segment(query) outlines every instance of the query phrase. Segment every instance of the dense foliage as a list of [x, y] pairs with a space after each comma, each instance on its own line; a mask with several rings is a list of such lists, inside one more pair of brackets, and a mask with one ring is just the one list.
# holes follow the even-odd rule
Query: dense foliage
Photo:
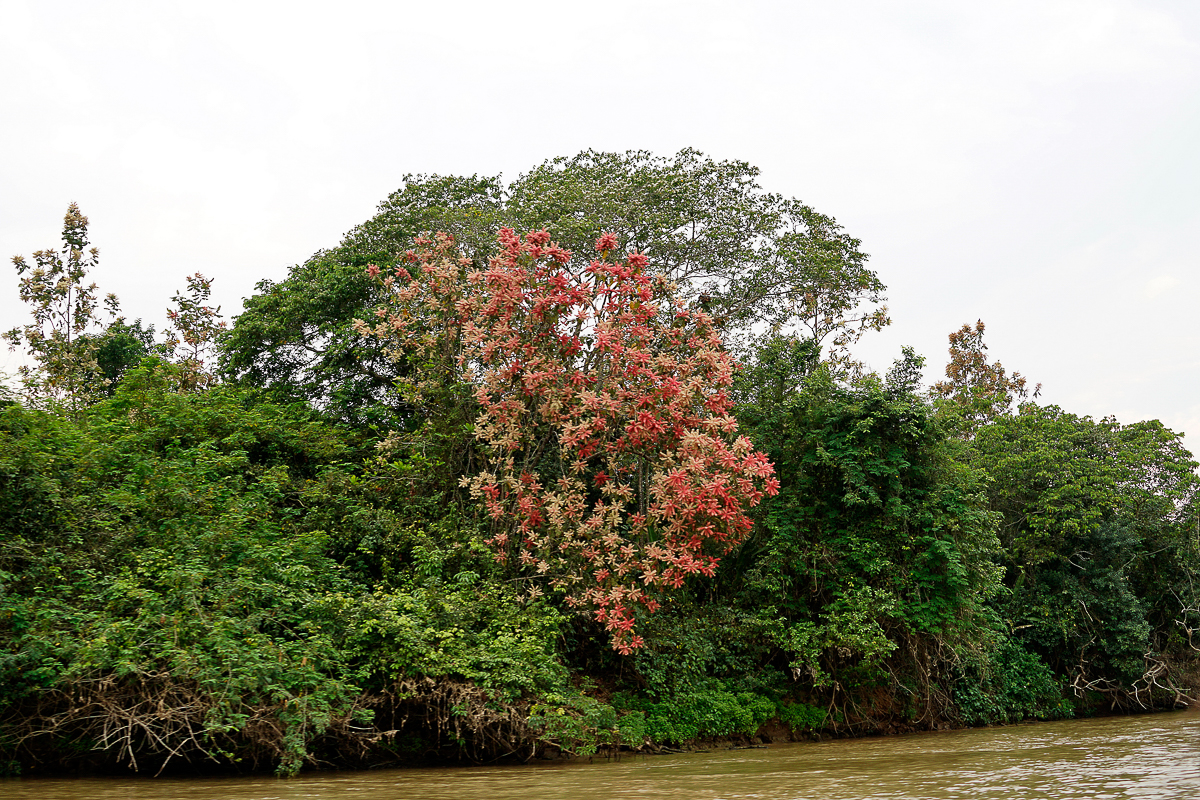
[[413, 177], [337, 247], [317, 254], [279, 283], [265, 282], [227, 331], [199, 274], [174, 299], [162, 340], [139, 320], [97, 319], [86, 218], [72, 205], [64, 224], [64, 246], [16, 266], [34, 320], [7, 335], [36, 359], [17, 393], [0, 395], [0, 771], [242, 769], [381, 765], [677, 746], [708, 737], [843, 735], [1185, 705], [1200, 691], [1200, 525], [1195, 459], [1161, 423], [1089, 419], [1031, 401], [1024, 378], [987, 359], [983, 323], [953, 333], [946, 379], [922, 391], [924, 360], [907, 349], [885, 377], [855, 369], [847, 348], [863, 332], [886, 324], [882, 287], [855, 241], [814, 209], [759, 189], [753, 167], [684, 151], [671, 158], [589, 152], [547, 162], [507, 186], [492, 178]]

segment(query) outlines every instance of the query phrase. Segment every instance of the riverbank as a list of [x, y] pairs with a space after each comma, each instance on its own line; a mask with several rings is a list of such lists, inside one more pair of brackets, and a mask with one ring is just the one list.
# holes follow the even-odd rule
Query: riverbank
[[[975, 726], [950, 716], [906, 713], [896, 694], [873, 692], [871, 705], [849, 702], [819, 708], [792, 700], [776, 700], [750, 692], [736, 693], [711, 689], [691, 696], [651, 701], [609, 689], [594, 692], [503, 702], [496, 694], [461, 681], [407, 681], [390, 692], [361, 700], [356, 723], [353, 714], [311, 737], [310, 757], [297, 771], [502, 765], [750, 749], [783, 743], [818, 742], [1035, 723], [1071, 718], [1095, 718], [1174, 710], [1187, 698], [1178, 691], [1099, 693], [1047, 702], [1036, 715]], [[167, 752], [155, 743], [129, 736], [105, 747], [57, 749], [58, 741], [32, 727], [21, 745], [26, 756], [20, 772], [28, 776], [68, 774], [78, 776], [136, 774], [172, 777], [253, 774], [276, 771], [281, 752], [270, 727], [264, 732], [251, 726], [227, 734], [226, 744], [194, 734], [185, 746]], [[94, 722], [103, 711], [113, 725], [122, 720], [146, 730], [187, 719], [188, 709], [166, 705], [136, 709], [115, 707], [125, 692], [103, 703], [76, 695], [73, 713]], [[179, 694], [160, 688], [156, 696], [166, 698]], [[1200, 714], [1200, 703], [1189, 702], [1190, 713]], [[238, 736], [260, 737], [239, 743]], [[370, 712], [373, 723], [365, 724], [365, 712]]]
[[267, 777], [109, 778], [29, 778], [0, 780], [0, 791], [7, 800], [248, 800], [351, 800], [369, 795], [373, 800], [608, 800], [702, 800], [749, 796], [764, 800], [861, 800], [865, 797], [942, 798], [952, 796], [1019, 796], [1028, 800], [1071, 800], [1094, 796], [1142, 796], [1165, 800], [1192, 800], [1200, 790], [1200, 714], [1168, 713], [1090, 719], [819, 742], [783, 743], [746, 749], [601, 759], [441, 769], [378, 770], [355, 772], [307, 772], [287, 781]]

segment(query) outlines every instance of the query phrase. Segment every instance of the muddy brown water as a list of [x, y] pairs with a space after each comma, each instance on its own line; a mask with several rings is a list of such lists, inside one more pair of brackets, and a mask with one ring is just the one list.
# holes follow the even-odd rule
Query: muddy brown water
[[1200, 800], [1200, 712], [1180, 712], [874, 738], [771, 745], [765, 748], [673, 755], [513, 766], [314, 773], [286, 780], [267, 777], [163, 779], [13, 779], [0, 781], [2, 800], [512, 800], [596, 800], [611, 798], [714, 800], [825, 800], [891, 798], [946, 800], [981, 798], [1075, 800], [1085, 798], [1173, 798]]

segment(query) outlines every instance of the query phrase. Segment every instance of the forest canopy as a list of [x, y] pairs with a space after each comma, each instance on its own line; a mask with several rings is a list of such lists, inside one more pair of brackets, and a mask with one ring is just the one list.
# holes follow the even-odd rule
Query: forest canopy
[[1197, 463], [1178, 435], [1156, 421], [1097, 420], [1038, 402], [1039, 390], [989, 357], [981, 320], [952, 333], [945, 376], [925, 389], [925, 357], [905, 347], [884, 376], [854, 362], [854, 342], [888, 323], [884, 288], [857, 240], [811, 206], [760, 188], [755, 167], [686, 150], [671, 156], [588, 152], [549, 161], [516, 178], [409, 175], [373, 216], [275, 282], [263, 281], [228, 326], [205, 276], [185, 276], [160, 334], [87, 281], [99, 258], [85, 215], [70, 205], [60, 246], [13, 259], [29, 321], [4, 335], [33, 359], [0, 405], [0, 772], [34, 774], [59, 770], [276, 769], [440, 763], [676, 747], [712, 738], [834, 736], [1183, 706], [1200, 694], [1200, 532]]

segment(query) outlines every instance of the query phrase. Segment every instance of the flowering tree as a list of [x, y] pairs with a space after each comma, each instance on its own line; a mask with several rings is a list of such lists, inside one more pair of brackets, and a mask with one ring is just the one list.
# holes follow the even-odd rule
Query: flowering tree
[[358, 331], [388, 340], [393, 356], [426, 366], [406, 382], [416, 399], [451, 380], [472, 385], [479, 410], [474, 432], [486, 455], [484, 467], [461, 481], [488, 511], [491, 543], [501, 559], [515, 558], [533, 575], [543, 575], [572, 605], [591, 612], [609, 630], [614, 648], [625, 654], [644, 643], [634, 630], [637, 610], [656, 611], [660, 589], [680, 587], [689, 574], [713, 575], [720, 556], [741, 541], [752, 526], [745, 510], [779, 487], [771, 463], [737, 432], [728, 391], [735, 369], [707, 313], [672, 299], [671, 285], [646, 273], [647, 257], [636, 253], [616, 258], [616, 235], [605, 234], [595, 243], [599, 256], [578, 273], [567, 270], [572, 255], [551, 242], [546, 230], [520, 237], [507, 228], [499, 233], [501, 252], [481, 271], [455, 255], [451, 236], [419, 237], [404, 265], [385, 277], [374, 265], [367, 270], [389, 290], [389, 303], [377, 310], [375, 325], [358, 321]]
[[[20, 278], [20, 298], [31, 306], [33, 322], [1, 334], [12, 349], [25, 345], [37, 363], [37, 367], [21, 366], [20, 375], [28, 399], [34, 402], [61, 402], [73, 409], [100, 397], [106, 382], [97, 361], [98, 340], [94, 330], [99, 326], [97, 284], [84, 284], [87, 273], [98, 265], [99, 252], [88, 240], [88, 219], [75, 203], [71, 203], [64, 218], [62, 250], [48, 249], [35, 252], [32, 266], [20, 255], [11, 259]], [[114, 318], [119, 312], [119, 301], [110, 293], [102, 303]]]
[[177, 292], [173, 299], [176, 307], [167, 311], [169, 327], [164, 345], [165, 350], [180, 368], [179, 382], [181, 391], [204, 389], [217, 381], [210, 367], [205, 369], [217, 336], [227, 325], [221, 320], [220, 307], [209, 305], [212, 281], [198, 272], [186, 278], [188, 286], [187, 295]]
[[[1026, 378], [1016, 371], [1009, 375], [999, 360], [989, 364], [986, 352], [988, 348], [983, 339], [986, 325], [978, 319], [973, 329], [967, 324], [949, 335], [950, 359], [945, 370], [947, 380], [935, 383], [929, 392], [945, 408], [955, 409], [959, 416], [960, 433], [970, 439], [981, 426], [988, 424], [1009, 413], [1015, 398], [1020, 400], [1019, 407], [1029, 396]], [[1032, 394], [1035, 400], [1040, 394], [1042, 387], [1040, 383], [1034, 387]]]

